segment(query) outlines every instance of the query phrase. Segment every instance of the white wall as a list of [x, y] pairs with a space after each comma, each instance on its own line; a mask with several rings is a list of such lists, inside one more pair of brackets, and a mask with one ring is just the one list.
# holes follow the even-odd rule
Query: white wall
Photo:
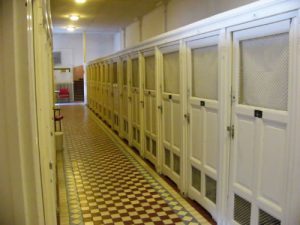
[[138, 21], [136, 21], [126, 27], [125, 32], [125, 45], [126, 47], [130, 47], [135, 45], [140, 42], [140, 22]]
[[27, 27], [26, 10], [31, 7], [29, 1], [26, 9], [24, 2], [17, 0], [5, 1], [7, 0], [0, 0], [0, 69], [1, 79], [0, 86], [2, 94], [0, 100], [1, 107], [0, 112], [0, 200], [0, 224], [8, 224], [13, 225], [24, 224], [43, 224], [44, 219], [42, 214], [43, 210], [41, 203], [42, 200], [40, 183], [39, 170], [37, 166], [38, 161], [37, 142], [37, 133], [35, 133], [35, 126], [36, 116], [34, 108], [35, 104], [34, 93], [34, 74], [29, 72], [29, 68], [32, 64], [28, 56], [30, 51], [28, 38]]
[[86, 56], [87, 62], [98, 58], [104, 56], [108, 55], [114, 52], [114, 34], [98, 33], [87, 33], [86, 36]]
[[[142, 41], [160, 34], [186, 25], [217, 14], [255, 1], [256, 0], [172, 0], [165, 6], [160, 6], [142, 17], [141, 22], [141, 28], [139, 25], [139, 21], [134, 22], [125, 28], [125, 46], [130, 47]], [[139, 40], [140, 34], [141, 36], [141, 40]], [[163, 9], [166, 7], [166, 10]]]
[[142, 33], [142, 40], [146, 40], [147, 39], [155, 36], [165, 32], [165, 7], [162, 5], [144, 16], [142, 19], [142, 27], [141, 25], [142, 30], [141, 35]]
[[124, 34], [125, 34], [123, 30], [119, 31], [121, 32], [117, 32], [114, 36], [114, 52], [116, 52], [122, 50], [124, 47]]
[[62, 64], [58, 66], [63, 67], [71, 67], [83, 65], [83, 39], [82, 34], [54, 34], [53, 37], [53, 51], [61, 51], [62, 53]]

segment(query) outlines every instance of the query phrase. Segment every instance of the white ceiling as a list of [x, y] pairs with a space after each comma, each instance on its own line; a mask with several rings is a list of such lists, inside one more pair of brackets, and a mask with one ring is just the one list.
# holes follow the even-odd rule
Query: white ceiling
[[[116, 32], [127, 25], [131, 23], [136, 19], [144, 15], [155, 8], [157, 5], [166, 0], [87, 0], [87, 2], [83, 4], [76, 4], [74, 0], [51, 0], [51, 9], [54, 31], [55, 32], [66, 32], [65, 27], [72, 24], [80, 28], [76, 32], [80, 32], [84, 31], [89, 32]], [[70, 21], [68, 17], [71, 14], [80, 14], [80, 20], [76, 22]]]

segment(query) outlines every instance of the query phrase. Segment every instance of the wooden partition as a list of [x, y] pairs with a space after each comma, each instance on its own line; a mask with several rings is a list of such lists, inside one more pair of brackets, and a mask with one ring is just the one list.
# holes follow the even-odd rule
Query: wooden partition
[[[136, 46], [89, 63], [88, 68], [88, 106], [104, 121], [111, 121], [110, 114], [114, 115], [114, 124], [111, 128], [119, 131], [120, 138], [127, 140], [129, 145], [137, 149], [141, 156], [152, 162], [157, 171], [169, 177], [178, 187], [181, 193], [196, 201], [206, 209], [219, 224], [299, 224], [299, 218], [294, 208], [299, 206], [300, 192], [292, 188], [300, 183], [300, 178], [295, 176], [295, 170], [300, 168], [293, 156], [300, 148], [295, 144], [297, 129], [295, 123], [300, 116], [300, 103], [296, 100], [300, 89], [298, 59], [300, 51], [299, 46], [299, 1], [279, 1], [257, 2], [204, 20], [157, 37]], [[106, 79], [95, 78], [95, 65], [100, 63], [106, 70]], [[95, 79], [98, 86], [103, 88], [95, 94]], [[95, 102], [102, 106], [103, 110], [97, 110]], [[118, 58], [118, 65], [113, 63]]]

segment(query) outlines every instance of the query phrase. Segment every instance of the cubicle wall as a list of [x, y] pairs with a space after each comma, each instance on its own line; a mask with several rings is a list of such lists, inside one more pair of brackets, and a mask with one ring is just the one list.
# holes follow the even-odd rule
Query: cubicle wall
[[[295, 180], [294, 171], [300, 167], [293, 162], [293, 155], [299, 148], [294, 143], [296, 129], [293, 125], [300, 113], [296, 99], [299, 86], [297, 60], [299, 56], [299, 1], [281, 1], [259, 2], [218, 15], [160, 36], [137, 46], [91, 62], [88, 67], [88, 105], [92, 111], [97, 111], [94, 102], [98, 99], [100, 105], [114, 116], [113, 130], [119, 131], [120, 137], [127, 140], [129, 145], [137, 149], [142, 157], [152, 162], [158, 173], [162, 173], [174, 182], [183, 194], [196, 201], [206, 209], [219, 224], [299, 224], [299, 219], [294, 210], [300, 198], [298, 191], [292, 189], [294, 182], [299, 183], [299, 178]], [[99, 79], [97, 85], [101, 87], [107, 86], [107, 92], [100, 91], [101, 95], [95, 95], [95, 66], [100, 64], [112, 69], [113, 73], [106, 72], [106, 80]], [[106, 121], [110, 114], [100, 110], [99, 117]], [[113, 92], [113, 100], [109, 93]]]

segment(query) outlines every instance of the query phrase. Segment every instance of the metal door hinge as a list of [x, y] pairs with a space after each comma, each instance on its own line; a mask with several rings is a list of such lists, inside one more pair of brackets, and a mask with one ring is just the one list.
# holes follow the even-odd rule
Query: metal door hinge
[[235, 130], [234, 125], [230, 125], [232, 126], [227, 126], [227, 130], [229, 133], [231, 138], [233, 139], [235, 134]]
[[184, 113], [184, 117], [189, 124], [190, 122], [190, 113], [186, 113], [185, 115]]

